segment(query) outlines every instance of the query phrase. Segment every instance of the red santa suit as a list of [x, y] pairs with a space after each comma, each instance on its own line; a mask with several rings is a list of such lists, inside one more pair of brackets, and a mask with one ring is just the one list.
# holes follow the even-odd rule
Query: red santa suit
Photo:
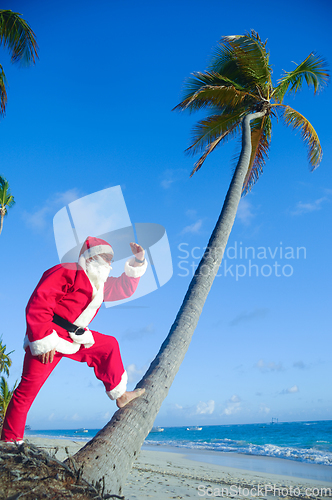
[[[21, 441], [23, 437], [27, 414], [41, 387], [63, 356], [77, 361], [84, 362], [94, 369], [96, 377], [103, 382], [108, 396], [113, 400], [122, 396], [126, 390], [127, 376], [123, 366], [117, 340], [113, 337], [89, 330], [88, 326], [97, 313], [103, 301], [115, 301], [130, 297], [135, 292], [140, 278], [146, 270], [147, 263], [137, 267], [132, 266], [136, 258], [129, 259], [125, 265], [125, 271], [119, 278], [109, 277], [104, 281], [97, 281], [88, 276], [87, 260], [103, 254], [113, 255], [113, 249], [107, 242], [98, 238], [88, 237], [81, 250], [78, 264], [59, 264], [45, 272], [29, 300], [26, 310], [27, 330], [24, 345], [26, 351], [21, 382], [14, 393], [7, 410], [1, 437], [5, 441]], [[53, 318], [54, 313], [86, 331], [81, 335], [71, 333], [54, 323]], [[53, 362], [44, 364], [36, 357], [55, 349], [56, 351]]]

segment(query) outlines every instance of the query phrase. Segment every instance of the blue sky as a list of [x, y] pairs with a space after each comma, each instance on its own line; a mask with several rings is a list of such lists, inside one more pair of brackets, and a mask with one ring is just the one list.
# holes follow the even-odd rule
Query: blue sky
[[[152, 360], [172, 325], [190, 281], [190, 276], [218, 218], [240, 145], [235, 139], [213, 153], [193, 179], [188, 177], [195, 161], [182, 153], [190, 142], [190, 131], [199, 116], [170, 112], [180, 100], [184, 80], [194, 71], [204, 70], [214, 47], [222, 35], [235, 35], [254, 28], [268, 44], [275, 83], [283, 70], [290, 70], [314, 51], [332, 62], [330, 35], [331, 5], [321, 0], [314, 3], [295, 1], [264, 5], [263, 11], [242, 0], [234, 4], [217, 1], [95, 2], [27, 1], [4, 1], [3, 7], [22, 13], [37, 35], [40, 59], [34, 67], [22, 68], [11, 65], [5, 49], [0, 56], [9, 83], [7, 115], [0, 123], [1, 173], [9, 180], [16, 202], [5, 221], [0, 240], [1, 276], [0, 301], [2, 334], [9, 350], [14, 350], [10, 384], [20, 377], [23, 358], [22, 343], [25, 331], [24, 307], [43, 272], [59, 262], [53, 234], [53, 217], [64, 205], [82, 197], [113, 186], [121, 187], [132, 222], [158, 223], [166, 228], [173, 261], [173, 277], [162, 288], [135, 301], [135, 308], [102, 308], [90, 328], [117, 336], [133, 388]], [[330, 123], [331, 85], [315, 97], [307, 88], [287, 102], [310, 120], [319, 135], [325, 156], [317, 171], [309, 173], [306, 150], [299, 135], [275, 121], [270, 156], [263, 175], [250, 194], [242, 200], [229, 243], [229, 251], [210, 292], [189, 350], [155, 422], [158, 426], [265, 422], [276, 416], [281, 421], [331, 419], [332, 398], [330, 389], [331, 315], [331, 206], [332, 196]], [[63, 359], [38, 396], [27, 419], [33, 429], [68, 428], [101, 428], [116, 409], [88, 367]]]

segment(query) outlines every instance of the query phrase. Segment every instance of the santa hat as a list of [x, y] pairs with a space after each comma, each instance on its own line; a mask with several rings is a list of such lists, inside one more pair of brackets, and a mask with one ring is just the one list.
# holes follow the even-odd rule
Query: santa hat
[[88, 236], [82, 247], [80, 252], [79, 257], [84, 257], [85, 261], [86, 260], [97, 255], [105, 253], [106, 254], [115, 255], [112, 247], [109, 243], [102, 239]]

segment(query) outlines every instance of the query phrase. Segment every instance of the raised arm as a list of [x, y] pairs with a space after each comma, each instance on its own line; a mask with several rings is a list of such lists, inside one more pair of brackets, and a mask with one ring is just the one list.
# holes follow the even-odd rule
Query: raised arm
[[134, 256], [127, 261], [125, 265], [125, 269], [121, 276], [116, 278], [114, 277], [109, 277], [105, 283], [104, 292], [104, 301], [114, 301], [128, 298], [133, 295], [137, 288], [141, 276], [145, 273], [147, 266], [147, 262], [145, 259], [145, 253], [143, 248], [139, 245], [135, 243], [129, 243]]

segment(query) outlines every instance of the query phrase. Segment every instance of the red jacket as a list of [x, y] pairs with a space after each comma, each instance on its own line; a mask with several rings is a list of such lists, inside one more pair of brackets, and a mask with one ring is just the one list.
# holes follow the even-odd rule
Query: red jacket
[[60, 352], [68, 353], [77, 352], [81, 344], [90, 347], [94, 342], [92, 333], [88, 329], [82, 336], [75, 336], [53, 322], [53, 312], [78, 326], [87, 327], [98, 311], [103, 300], [108, 301], [114, 301], [127, 298], [133, 295], [138, 285], [140, 276], [146, 271], [146, 265], [135, 267], [130, 266], [131, 261], [127, 261], [124, 272], [119, 278], [109, 277], [105, 283], [104, 290], [100, 290], [93, 298], [94, 289], [84, 270], [77, 264], [60, 264], [53, 267], [44, 273], [29, 301], [26, 308], [27, 333], [25, 341], [25, 347], [29, 346], [33, 355], [38, 355], [49, 351], [54, 348]]

